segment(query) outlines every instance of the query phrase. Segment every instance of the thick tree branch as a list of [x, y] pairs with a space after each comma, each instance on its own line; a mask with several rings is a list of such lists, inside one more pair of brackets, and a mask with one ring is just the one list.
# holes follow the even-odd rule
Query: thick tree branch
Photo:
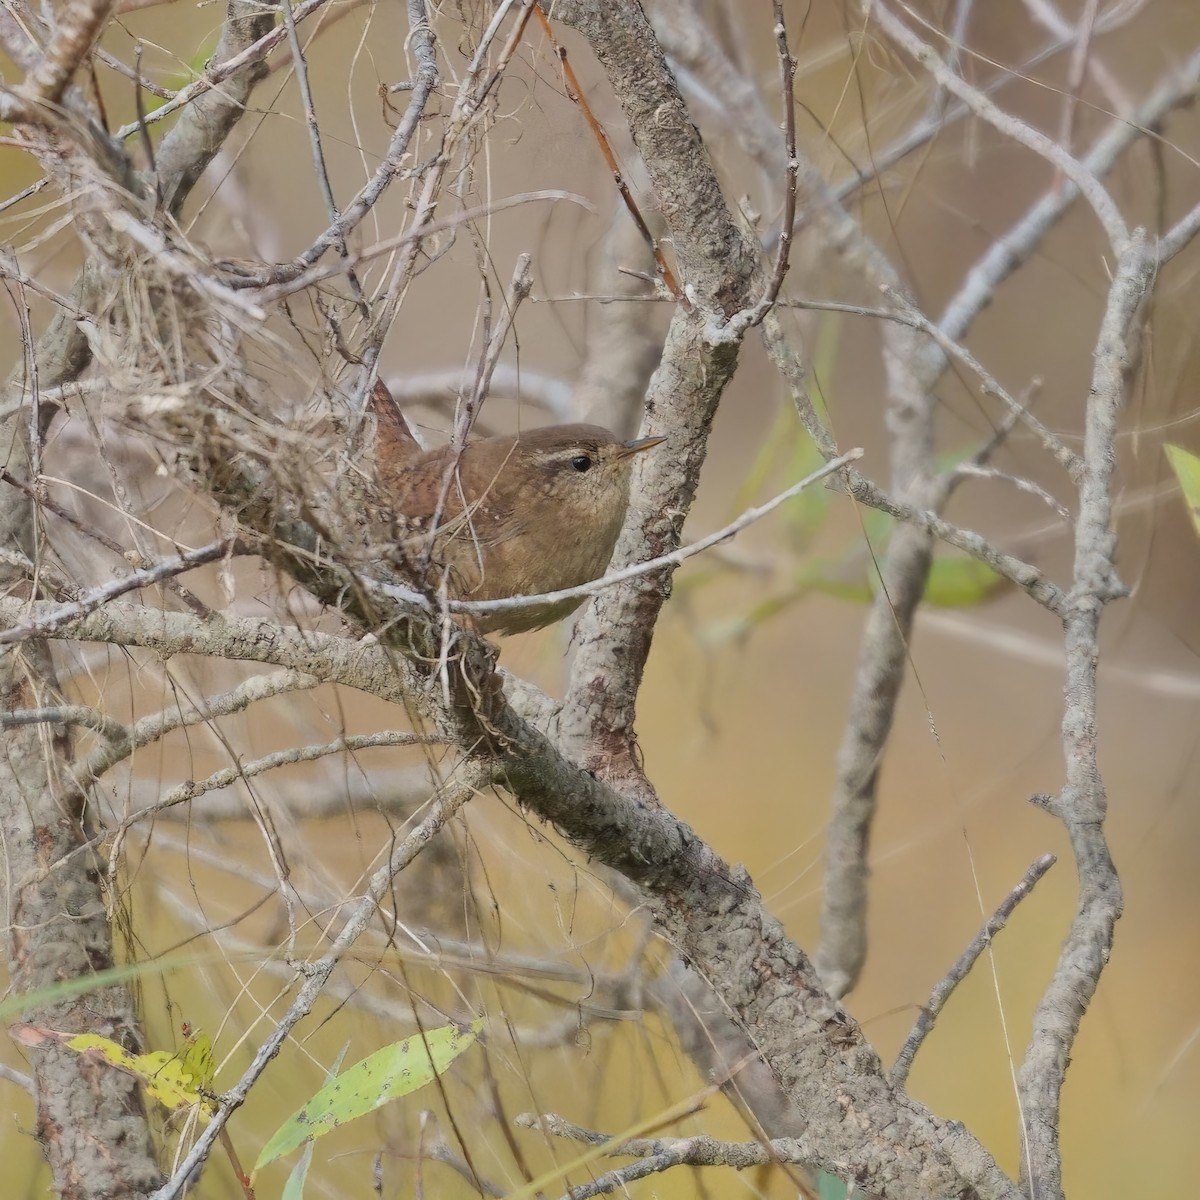
[[50, 105], [58, 104], [72, 76], [79, 67], [107, 21], [114, 0], [77, 0], [63, 7], [58, 25], [40, 61], [29, 73], [18, 89], [30, 99]]
[[[706, 149], [690, 117], [640, 4], [621, 0], [616, 3], [555, 3], [551, 16], [578, 29], [597, 56], [620, 103], [654, 191], [654, 197], [671, 233], [682, 283], [695, 309], [676, 309], [646, 400], [645, 432], [668, 435], [668, 448], [635, 464], [632, 509], [639, 519], [628, 523], [613, 559], [618, 566], [659, 556], [677, 548], [705, 456], [707, 434], [718, 400], [737, 363], [737, 344], [708, 345], [703, 334], [709, 318], [726, 319], [747, 306], [756, 265], [745, 230], [730, 215]], [[563, 738], [607, 778], [638, 787], [648, 799], [653, 793], [637, 765], [633, 734], [634, 704], [653, 634], [654, 623], [670, 584], [666, 577], [615, 590], [594, 600], [576, 628], [578, 648], [562, 722]]]

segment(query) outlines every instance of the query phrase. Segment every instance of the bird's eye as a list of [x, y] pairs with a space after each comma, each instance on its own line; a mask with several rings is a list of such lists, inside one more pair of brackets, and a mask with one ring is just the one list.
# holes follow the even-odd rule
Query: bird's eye
[[593, 464], [592, 458], [586, 454], [580, 454], [573, 457], [570, 461], [572, 467], [578, 472], [582, 473], [588, 471]]

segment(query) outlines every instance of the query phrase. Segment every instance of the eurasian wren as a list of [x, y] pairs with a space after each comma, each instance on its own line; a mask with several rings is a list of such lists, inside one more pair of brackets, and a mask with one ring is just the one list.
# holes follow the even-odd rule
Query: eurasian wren
[[[372, 399], [377, 419], [375, 453], [378, 486], [402, 532], [400, 560], [413, 582], [437, 589], [444, 579], [447, 594], [454, 600], [482, 600], [537, 595], [591, 582], [604, 575], [626, 515], [633, 456], [666, 440], [657, 436], [624, 441], [602, 427], [583, 424], [554, 425], [422, 452], [385, 389], [377, 387]], [[478, 631], [506, 635], [545, 626], [566, 616], [583, 602], [578, 598], [478, 615], [471, 620]]]

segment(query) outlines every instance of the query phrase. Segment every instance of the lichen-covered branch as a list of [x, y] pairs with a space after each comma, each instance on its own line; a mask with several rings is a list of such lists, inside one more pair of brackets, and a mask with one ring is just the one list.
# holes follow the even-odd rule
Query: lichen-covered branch
[[[574, 27], [586, 40], [606, 72], [653, 187], [654, 199], [671, 233], [681, 281], [693, 308], [677, 308], [645, 400], [645, 431], [668, 436], [667, 450], [635, 465], [633, 510], [643, 516], [626, 528], [613, 559], [616, 565], [656, 557], [677, 548], [705, 458], [707, 435], [720, 396], [737, 363], [737, 343], [708, 344], [704, 326], [713, 317], [729, 318], [748, 304], [757, 266], [746, 231], [729, 212], [711, 161], [640, 4], [621, 0], [616, 3], [556, 3], [550, 10], [554, 19]], [[634, 705], [659, 610], [669, 587], [669, 575], [616, 590], [595, 600], [576, 628], [577, 651], [562, 726], [564, 738], [584, 760], [617, 784], [652, 793], [637, 763], [633, 737]]]
[[1078, 871], [1079, 901], [1051, 980], [1035, 1013], [1032, 1037], [1018, 1074], [1023, 1124], [1022, 1179], [1031, 1200], [1058, 1200], [1062, 1195], [1062, 1165], [1059, 1138], [1060, 1098], [1075, 1038], [1111, 953], [1115, 924], [1123, 909], [1122, 891], [1104, 830], [1108, 799], [1098, 763], [1096, 677], [1100, 657], [1099, 624], [1106, 604], [1127, 594], [1115, 571], [1116, 536], [1113, 526], [1113, 482], [1118, 422], [1137, 357], [1141, 308], [1157, 263], [1144, 233], [1136, 230], [1118, 259], [1096, 345], [1092, 379], [1087, 402], [1072, 585], [1066, 599], [1063, 623], [1067, 661], [1062, 734], [1066, 780], [1057, 796], [1043, 798], [1044, 807], [1064, 823]]

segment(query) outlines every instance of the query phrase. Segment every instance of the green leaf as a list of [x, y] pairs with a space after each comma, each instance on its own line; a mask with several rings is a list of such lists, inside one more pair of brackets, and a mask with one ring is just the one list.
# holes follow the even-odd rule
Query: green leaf
[[[823, 526], [832, 496], [828, 486], [819, 486], [806, 489], [785, 505], [782, 511], [785, 532], [796, 552], [806, 549]], [[821, 382], [833, 379], [836, 368], [843, 322], [837, 314], [827, 314], [818, 326], [809, 385], [809, 395], [818, 418], [829, 427], [828, 403]], [[786, 478], [789, 483], [811, 474], [824, 464], [823, 457], [807, 433], [799, 427], [793, 415], [789, 426], [792, 432], [792, 451], [786, 462]]]
[[840, 345], [840, 338], [844, 322], [842, 315], [835, 313], [825, 313], [819, 323], [813, 355], [809, 392], [816, 414], [823, 424], [829, 426], [828, 400], [823, 389], [823, 380], [832, 380], [835, 372]]
[[308, 1173], [313, 1157], [316, 1143], [312, 1140], [308, 1140], [296, 1164], [290, 1173], [281, 1194], [281, 1200], [303, 1200], [303, 1195]]
[[[713, 567], [693, 566], [692, 570], [677, 573], [672, 582], [672, 597], [676, 598], [698, 592], [715, 580], [726, 576], [731, 568], [722, 562]], [[690, 561], [696, 563], [704, 561], [703, 555]]]
[[979, 446], [966, 446], [940, 452], [935, 455], [935, 469], [938, 474], [942, 475], [946, 474], [974, 457], [978, 451]]
[[934, 559], [923, 596], [927, 603], [937, 607], [966, 608], [980, 604], [1005, 583], [1004, 579], [985, 563], [967, 556], [947, 556]]
[[[807, 488], [783, 505], [781, 512], [785, 532], [794, 550], [798, 552], [805, 550], [822, 527], [830, 504], [831, 494], [827, 486], [819, 485]], [[786, 476], [793, 481], [802, 479], [819, 469], [824, 463], [823, 455], [803, 430], [796, 430]]]
[[1200, 537], [1200, 458], [1178, 446], [1168, 444], [1163, 447], [1179, 483], [1196, 533]]
[[738, 513], [750, 506], [764, 489], [773, 472], [779, 457], [781, 444], [791, 436], [797, 425], [797, 419], [791, 408], [785, 405], [780, 407], [768, 433], [760, 445], [750, 468], [734, 496], [731, 512]]
[[[984, 563], [966, 556], [947, 555], [935, 558], [931, 568], [924, 595], [925, 602], [936, 607], [965, 608], [980, 604], [1005, 584], [1005, 580]], [[808, 564], [795, 575], [794, 581], [806, 591], [818, 593], [852, 603], [865, 604], [872, 601], [880, 588], [879, 574], [873, 561], [855, 563], [850, 561], [818, 560]], [[876, 556], [882, 551], [876, 546]]]
[[[202, 76], [216, 49], [217, 38], [214, 34], [204, 40], [189, 60], [184, 64], [180, 70], [169, 75], [164, 82], [164, 87], [174, 91], [179, 91], [193, 83]], [[148, 115], [167, 103], [166, 99], [153, 96], [147, 92], [145, 110]]]
[[824, 560], [809, 564], [803, 572], [803, 583], [807, 590], [852, 603], [865, 604], [870, 602], [878, 589], [878, 577], [872, 565], [869, 579], [860, 567], [850, 572], [847, 563], [834, 560]]
[[836, 1176], [824, 1171], [819, 1171], [817, 1192], [818, 1200], [844, 1200], [848, 1192], [847, 1184]]
[[804, 597], [806, 589], [798, 589], [773, 596], [769, 596], [753, 605], [748, 612], [718, 621], [706, 629], [703, 634], [705, 645], [714, 646], [739, 641], [747, 637], [758, 627]]
[[412, 1093], [432, 1081], [475, 1041], [483, 1026], [483, 1020], [479, 1019], [464, 1027], [452, 1025], [418, 1034], [382, 1048], [352, 1066], [320, 1090], [276, 1131], [258, 1157], [254, 1172], [303, 1144], [377, 1108], [390, 1100]]
[[[825, 463], [822, 455], [800, 424], [791, 404], [780, 409], [735, 497], [734, 511], [742, 511], [758, 498], [772, 479], [782, 479], [784, 487], [816, 471]], [[805, 550], [824, 523], [831, 496], [827, 487], [811, 487], [788, 501], [781, 511], [785, 534], [796, 551]], [[809, 385], [809, 395], [818, 417], [828, 425], [827, 403], [821, 387], [821, 379], [833, 377], [840, 343], [841, 321], [837, 316], [828, 316], [819, 326]]]
[[[306, 1143], [300, 1156], [288, 1177], [281, 1195], [281, 1200], [303, 1200], [304, 1189], [314, 1154], [315, 1141], [310, 1139]], [[326, 1073], [325, 1080], [327, 1085], [335, 1080], [349, 1048], [349, 1042], [344, 1044]]]
[[876, 509], [871, 509], [863, 513], [862, 522], [862, 528], [867, 542], [871, 549], [878, 555], [884, 551], [894, 526], [894, 518], [889, 514]]
[[49, 1004], [56, 1004], [77, 996], [151, 975], [164, 975], [208, 961], [208, 956], [186, 955], [117, 966], [9, 996], [0, 1002], [0, 1022]]

